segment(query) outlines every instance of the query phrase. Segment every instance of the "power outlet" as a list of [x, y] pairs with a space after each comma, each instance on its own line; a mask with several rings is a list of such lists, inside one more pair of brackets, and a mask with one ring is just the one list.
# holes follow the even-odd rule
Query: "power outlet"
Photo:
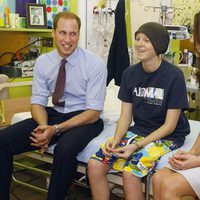
[[42, 46], [45, 47], [53, 47], [53, 38], [49, 37], [43, 37], [42, 40]]

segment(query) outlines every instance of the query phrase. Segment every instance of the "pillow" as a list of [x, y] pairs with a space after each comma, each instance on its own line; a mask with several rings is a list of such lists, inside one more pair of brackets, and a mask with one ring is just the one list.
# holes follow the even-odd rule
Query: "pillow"
[[118, 98], [117, 95], [118, 97], [119, 86], [117, 86], [113, 84], [109, 84], [106, 91], [106, 96], [104, 105], [104, 109], [101, 114], [100, 116], [103, 120], [105, 124], [113, 124], [117, 122], [119, 118], [120, 114], [121, 106], [121, 102]]

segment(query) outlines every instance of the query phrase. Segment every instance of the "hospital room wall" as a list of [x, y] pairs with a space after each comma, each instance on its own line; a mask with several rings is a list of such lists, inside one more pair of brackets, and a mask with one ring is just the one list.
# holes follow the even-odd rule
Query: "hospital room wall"
[[[177, 25], [186, 25], [182, 23], [188, 18], [192, 24], [193, 18], [195, 13], [199, 10], [200, 4], [199, 0], [189, 0], [191, 1], [183, 0], [127, 0], [131, 2], [130, 3], [131, 25], [131, 29], [130, 34], [133, 35], [140, 25], [148, 21], [152, 21], [161, 22], [161, 9], [158, 8], [162, 5], [166, 5], [168, 7], [168, 11], [173, 11], [173, 18], [171, 21], [172, 24]], [[112, 9], [114, 10], [117, 4], [118, 0], [78, 0], [78, 13], [81, 18], [82, 22], [80, 41], [80, 46], [84, 47], [98, 54], [102, 57], [106, 57], [108, 53], [109, 48], [112, 37], [111, 30], [114, 31], [114, 16], [113, 14], [111, 19], [113, 22], [110, 26], [110, 33], [109, 37], [105, 40], [100, 32], [97, 32], [97, 29], [94, 28], [95, 21], [95, 17], [93, 13], [94, 7], [99, 5], [103, 1], [107, 3], [106, 7], [107, 6], [111, 5]], [[189, 41], [181, 41], [176, 40], [171, 42], [172, 46], [172, 50], [179, 51], [188, 46], [192, 48]], [[99, 49], [107, 53], [98, 52]], [[132, 45], [134, 42], [134, 37], [132, 37]], [[186, 11], [190, 8], [190, 12]], [[107, 44], [104, 44], [106, 40]], [[150, 7], [147, 9], [145, 8]], [[105, 45], [107, 48], [106, 50]]]
[[[106, 7], [115, 10], [118, 0], [78, 0], [78, 15], [80, 16], [82, 23], [81, 28], [81, 32], [80, 36], [79, 45], [95, 53], [104, 59], [105, 63], [107, 61], [109, 50], [112, 40], [114, 30], [114, 26], [115, 20], [114, 22], [115, 14], [105, 16], [105, 13], [99, 15], [93, 13], [95, 6], [100, 7], [102, 2], [104, 2]], [[159, 22], [160, 13], [160, 9], [154, 9], [150, 8], [148, 12], [144, 10], [145, 6], [154, 6], [158, 7], [162, 4], [163, 5], [171, 6], [171, 0], [131, 0], [126, 0], [126, 15], [128, 45], [131, 49], [134, 41], [133, 33], [136, 31], [139, 26], [145, 22], [150, 21], [155, 21]], [[127, 14], [130, 18], [130, 22], [127, 23]], [[128, 6], [127, 1], [130, 2]], [[129, 6], [129, 11], [127, 8]]]
[[[94, 32], [93, 27], [94, 19], [93, 10], [95, 6], [99, 6], [101, 2], [107, 2], [105, 3], [107, 7], [112, 6], [110, 7], [114, 10], [117, 4], [118, 0], [77, 0], [78, 2], [78, 15], [80, 16], [82, 24], [81, 27], [81, 35], [79, 43], [81, 47], [89, 48], [89, 50], [93, 44], [94, 46], [94, 36], [93, 38]], [[131, 25], [132, 33], [144, 22], [153, 20], [154, 21], [159, 21], [159, 10], [148, 9], [150, 10], [148, 11], [144, 11], [144, 7], [147, 6], [160, 6], [161, 4], [169, 6], [171, 6], [171, 0], [130, 0], [131, 10]], [[112, 19], [114, 23], [114, 15]], [[142, 16], [144, 17], [139, 17]], [[113, 28], [115, 27], [110, 27]]]
[[79, 42], [80, 46], [87, 48], [90, 48], [90, 44], [94, 43], [93, 42], [92, 40], [94, 39], [93, 35], [94, 33], [93, 29], [93, 25], [94, 19], [93, 10], [95, 6], [99, 6], [101, 3], [102, 2], [107, 2], [106, 5], [108, 7], [111, 2], [111, 6], [114, 10], [118, 1], [119, 0], [109, 0], [111, 1], [105, 0], [106, 1], [98, 0], [77, 0], [78, 2], [78, 14], [81, 19], [81, 29], [80, 40]]

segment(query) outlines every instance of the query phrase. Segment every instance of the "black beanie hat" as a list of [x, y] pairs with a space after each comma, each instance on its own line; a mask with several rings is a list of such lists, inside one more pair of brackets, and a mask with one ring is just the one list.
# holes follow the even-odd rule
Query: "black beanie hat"
[[164, 54], [166, 51], [168, 47], [169, 43], [169, 35], [166, 28], [160, 24], [155, 22], [148, 22], [139, 27], [139, 28], [135, 33], [135, 37], [136, 39], [136, 35], [141, 32], [145, 34], [148, 37], [152, 44], [154, 48], [157, 55]]

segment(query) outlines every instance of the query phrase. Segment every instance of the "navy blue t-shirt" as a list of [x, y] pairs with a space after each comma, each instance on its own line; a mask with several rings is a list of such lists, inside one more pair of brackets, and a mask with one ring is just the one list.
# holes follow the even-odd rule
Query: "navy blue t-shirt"
[[141, 62], [135, 65], [130, 67], [125, 70], [122, 77], [122, 81], [119, 92], [118, 97], [121, 100], [133, 104], [133, 116], [134, 126], [129, 129], [136, 134], [140, 135], [145, 137], [146, 136], [163, 125], [165, 121], [166, 115], [168, 109], [181, 109], [182, 111], [179, 118], [176, 129], [175, 128], [174, 132], [164, 138], [175, 142], [179, 146], [183, 145], [186, 135], [190, 133], [190, 128], [188, 120], [184, 112], [185, 109], [188, 108], [188, 103], [186, 87], [184, 76], [181, 70], [167, 61], [163, 60], [159, 68], [155, 71], [151, 73], [144, 72]]

